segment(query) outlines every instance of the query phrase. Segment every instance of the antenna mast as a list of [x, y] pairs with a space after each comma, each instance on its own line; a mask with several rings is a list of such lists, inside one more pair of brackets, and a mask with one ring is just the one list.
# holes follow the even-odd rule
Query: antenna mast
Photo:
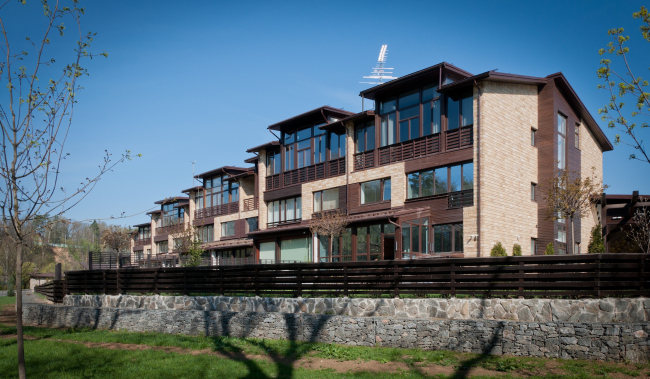
[[394, 68], [390, 68], [384, 67], [387, 57], [387, 45], [382, 45], [379, 55], [377, 65], [373, 68], [370, 76], [363, 76], [364, 79], [375, 79], [379, 81], [373, 82], [359, 82], [365, 84], [382, 84], [384, 80], [391, 80], [399, 78], [387, 74], [393, 74], [393, 71], [385, 71], [388, 70], [394, 70]]

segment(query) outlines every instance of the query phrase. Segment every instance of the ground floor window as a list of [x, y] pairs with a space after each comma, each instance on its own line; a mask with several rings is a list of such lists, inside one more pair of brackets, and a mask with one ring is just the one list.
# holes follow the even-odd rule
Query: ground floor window
[[463, 224], [461, 223], [455, 224], [437, 225], [433, 226], [433, 245], [435, 253], [440, 253], [463, 252]]
[[310, 262], [311, 252], [311, 238], [297, 238], [299, 239], [282, 240], [280, 243], [280, 260], [284, 262]]
[[198, 240], [199, 240], [204, 243], [211, 242], [215, 239], [213, 239], [214, 231], [214, 225], [211, 224], [196, 228], [197, 236]]
[[430, 251], [429, 246], [429, 217], [424, 217], [424, 218], [407, 221], [402, 224], [402, 244], [403, 258], [407, 259], [414, 258], [419, 254], [429, 254]]
[[275, 242], [262, 242], [259, 246], [259, 255], [260, 263], [274, 263], [275, 261], [276, 253], [275, 255], [276, 246]]
[[144, 255], [143, 251], [135, 251], [134, 253], [136, 261], [137, 260], [142, 260], [144, 259]]
[[215, 255], [218, 258], [226, 259], [239, 258], [253, 258], [253, 250], [251, 246], [247, 248], [242, 248], [216, 251]]
[[[318, 235], [318, 258], [320, 262], [329, 262], [366, 261], [388, 259], [394, 259], [394, 241], [395, 225], [388, 223], [379, 223], [377, 224], [365, 225], [350, 227], [346, 228], [340, 236], [334, 238], [332, 245], [332, 252], [330, 256], [329, 251], [329, 236]], [[390, 253], [388, 257], [383, 256], [388, 246]]]

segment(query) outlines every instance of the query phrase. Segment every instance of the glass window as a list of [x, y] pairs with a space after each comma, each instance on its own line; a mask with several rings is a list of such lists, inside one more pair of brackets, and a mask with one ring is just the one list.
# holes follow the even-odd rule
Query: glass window
[[403, 257], [407, 259], [416, 257], [416, 254], [429, 254], [428, 242], [428, 217], [425, 218], [417, 219], [404, 222], [402, 226], [402, 242], [403, 252], [406, 253]]
[[447, 126], [447, 130], [453, 130], [459, 128], [459, 114], [460, 110], [459, 101], [455, 100], [448, 96], [447, 105], [447, 120], [448, 124]]
[[292, 222], [301, 219], [301, 197], [296, 197], [287, 199], [267, 202], [267, 222], [269, 227], [275, 226], [285, 222]]
[[314, 212], [326, 211], [336, 209], [338, 208], [339, 192], [339, 187], [336, 188], [320, 191], [314, 193]]
[[260, 243], [259, 251], [259, 255], [260, 263], [269, 263], [269, 261], [274, 262], [275, 260], [275, 242], [264, 242]]
[[346, 134], [338, 135], [330, 132], [330, 159], [336, 159], [344, 157], [346, 154]]
[[579, 140], [580, 126], [581, 125], [577, 124], [575, 126], [575, 134], [574, 138], [575, 148], [579, 149], [580, 147]]
[[531, 238], [531, 255], [535, 255], [536, 253], [536, 240], [533, 238]]
[[203, 209], [204, 207], [204, 195], [202, 190], [200, 190], [195, 193], [195, 205], [197, 209]]
[[223, 237], [234, 236], [235, 234], [235, 223], [234, 221], [231, 221], [227, 222], [221, 223], [221, 236]]
[[531, 183], [531, 200], [535, 201], [535, 189], [536, 185], [535, 183]]
[[558, 241], [562, 243], [566, 243], [566, 231], [562, 230], [558, 230]]
[[237, 182], [231, 182], [230, 185], [230, 202], [234, 203], [239, 201], [239, 183]]
[[442, 194], [448, 192], [448, 178], [447, 167], [444, 167], [435, 169], [435, 194]]
[[288, 262], [311, 262], [310, 255], [310, 238], [297, 238], [299, 239], [282, 240], [280, 244], [280, 257], [281, 261]]
[[[316, 136], [321, 135], [326, 133], [326, 131], [322, 129], [320, 129], [320, 126], [326, 125], [326, 123], [321, 123], [313, 126], [313, 135]], [[336, 119], [330, 119], [330, 122], [338, 121]]]
[[462, 115], [461, 126], [473, 125], [473, 96], [462, 98], [461, 103], [461, 113]]
[[392, 113], [381, 117], [381, 137], [380, 144], [382, 147], [396, 143], [396, 113]]
[[450, 166], [449, 184], [449, 188], [450, 192], [453, 192], [460, 191], [461, 187], [461, 165]]
[[156, 246], [157, 254], [167, 254], [168, 252], [168, 241], [162, 241], [160, 242], [156, 242]]
[[397, 100], [394, 99], [383, 102], [380, 102], [380, 113], [383, 114], [391, 112], [396, 110], [396, 101]]
[[561, 135], [558, 135], [558, 169], [564, 169], [566, 166], [565, 158], [566, 156], [566, 152], [565, 137]]
[[374, 121], [369, 121], [361, 125], [357, 125], [356, 130], [357, 149], [356, 150], [357, 153], [375, 149], [375, 128]]
[[246, 220], [247, 228], [247, 232], [251, 232], [259, 230], [258, 229], [258, 217], [253, 217], [251, 218], [247, 218]]
[[293, 170], [294, 166], [294, 146], [292, 145], [287, 145], [289, 146], [285, 146], [285, 171], [288, 171]]
[[414, 90], [400, 95], [399, 98], [399, 108], [402, 109], [409, 107], [420, 102], [419, 94], [419, 90]]
[[422, 90], [422, 102], [433, 99], [434, 97], [438, 97], [439, 95], [437, 92], [438, 85], [431, 85], [424, 87]]
[[367, 257], [368, 252], [367, 245], [368, 247], [367, 238], [368, 232], [366, 227], [358, 227], [357, 230], [357, 251], [356, 255], [357, 261], [368, 261], [368, 255]]
[[409, 199], [414, 198], [420, 197], [420, 173], [413, 173], [408, 175], [408, 193], [407, 195]]
[[389, 200], [391, 199], [391, 187], [390, 178], [382, 179], [361, 183], [361, 204], [366, 204]]
[[299, 130], [297, 133], [297, 141], [304, 141], [302, 140], [308, 139], [312, 137], [312, 128], [307, 128], [305, 129]]
[[535, 146], [535, 137], [536, 131], [535, 129], [531, 129], [531, 146]]
[[473, 162], [469, 162], [471, 163], [466, 163], [462, 165], [463, 177], [462, 186], [462, 190], [466, 190], [473, 189], [473, 181], [474, 177], [473, 168]]
[[280, 173], [281, 169], [281, 158], [280, 151], [278, 150], [276, 151], [271, 151], [267, 152], [267, 175], [272, 175]]
[[566, 125], [567, 119], [564, 115], [560, 114], [558, 114], [558, 120], [557, 118], [558, 128], [558, 132], [564, 135], [566, 135]]

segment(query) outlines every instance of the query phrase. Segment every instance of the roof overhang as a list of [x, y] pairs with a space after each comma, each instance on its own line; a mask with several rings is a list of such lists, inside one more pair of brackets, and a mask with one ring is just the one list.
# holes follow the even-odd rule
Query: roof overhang
[[135, 225], [132, 226], [135, 228], [142, 227], [151, 226], [151, 222], [146, 222], [148, 223], [143, 223]]
[[248, 158], [245, 160], [244, 161], [245, 163], [254, 164], [258, 162], [259, 161], [259, 157], [258, 156], [255, 156]]
[[349, 122], [354, 122], [370, 120], [374, 120], [375, 112], [372, 110], [367, 110], [362, 112], [352, 115], [338, 121], [323, 125], [320, 126], [319, 129], [341, 134], [345, 132], [345, 124]]
[[400, 92], [409, 90], [427, 83], [435, 83], [439, 82], [441, 75], [452, 76], [455, 78], [463, 79], [474, 75], [453, 65], [446, 62], [443, 62], [424, 69], [385, 83], [376, 86], [360, 92], [360, 96], [367, 99], [374, 100], [378, 97], [388, 96], [392, 96]]
[[195, 176], [195, 177], [200, 179], [207, 178], [217, 175], [223, 174], [234, 175], [254, 169], [252, 168], [246, 168], [231, 166], [224, 166], [219, 168], [202, 173]]
[[244, 239], [239, 239], [223, 241], [219, 241], [205, 244], [202, 246], [204, 250], [220, 250], [232, 248], [245, 247], [249, 247], [253, 246], [253, 240], [246, 238]]
[[174, 197], [166, 198], [162, 200], [157, 201], [153, 204], [163, 204], [161, 205], [178, 202], [182, 202], [186, 201], [189, 202], [189, 197], [177, 196], [178, 197]]
[[329, 123], [328, 116], [338, 119], [342, 119], [355, 113], [340, 109], [327, 106], [323, 106], [309, 111], [269, 126], [268, 129], [282, 132], [289, 131], [293, 131], [314, 123]]
[[201, 186], [196, 186], [180, 191], [183, 193], [189, 193], [195, 191], [201, 190], [204, 188]]
[[535, 84], [542, 85], [548, 82], [547, 78], [527, 76], [504, 73], [493, 71], [489, 71], [476, 75], [448, 84], [439, 87], [438, 92], [443, 93], [452, 93], [456, 91], [461, 91], [471, 87], [477, 82], [486, 80], [512, 83], [531, 84]]
[[267, 143], [251, 148], [247, 150], [248, 153], [255, 152], [262, 150], [266, 150], [270, 148], [274, 148], [280, 145], [280, 141], [272, 141]]

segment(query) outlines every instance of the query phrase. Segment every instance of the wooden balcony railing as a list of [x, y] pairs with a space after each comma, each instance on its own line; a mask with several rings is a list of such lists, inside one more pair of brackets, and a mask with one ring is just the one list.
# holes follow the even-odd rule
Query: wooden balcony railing
[[473, 144], [473, 126], [467, 126], [461, 128], [414, 139], [379, 148], [377, 154], [373, 151], [354, 154], [354, 169], [355, 171], [391, 164], [409, 159], [421, 157], [442, 152], [443, 151], [442, 144], [444, 138], [446, 150], [468, 147]]
[[239, 202], [238, 201], [205, 208], [199, 209], [195, 211], [195, 219], [199, 219], [204, 218], [230, 214], [237, 213], [239, 210]]
[[151, 237], [148, 238], [139, 239], [135, 239], [134, 242], [134, 247], [147, 245], [151, 244]]
[[322, 179], [335, 176], [343, 175], [345, 172], [345, 157], [320, 163], [305, 167], [269, 176], [266, 177], [266, 190], [270, 190], [288, 186]]
[[251, 197], [253, 198], [244, 199], [243, 202], [243, 211], [249, 211], [258, 209], [258, 197]]
[[473, 189], [469, 189], [471, 190], [467, 190], [449, 193], [448, 198], [448, 208], [456, 208], [468, 206], [473, 206]]
[[180, 232], [184, 230], [184, 223], [182, 220], [179, 222], [174, 224], [156, 228], [156, 235], [168, 234], [172, 234]]

